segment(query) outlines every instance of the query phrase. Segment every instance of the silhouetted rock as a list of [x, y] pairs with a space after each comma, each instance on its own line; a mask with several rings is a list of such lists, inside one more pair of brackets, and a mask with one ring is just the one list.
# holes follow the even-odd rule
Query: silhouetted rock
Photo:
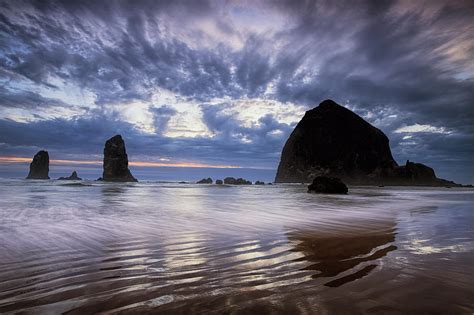
[[275, 182], [308, 182], [316, 176], [331, 176], [346, 179], [358, 178], [370, 175], [386, 169], [396, 167], [396, 163], [393, 158], [389, 146], [389, 140], [380, 130], [372, 126], [354, 113], [330, 100], [326, 100], [317, 107], [306, 112], [303, 118], [297, 125], [284, 146]]
[[50, 179], [49, 175], [48, 177], [49, 171], [49, 155], [47, 151], [39, 151], [34, 157], [31, 163], [30, 164], [30, 168], [29, 173], [26, 179]]
[[233, 185], [252, 185], [252, 182], [249, 181], [242, 178], [240, 178], [236, 179], [232, 177], [228, 177], [224, 179], [224, 183], [226, 184]]
[[393, 158], [389, 145], [389, 140], [383, 132], [371, 125], [358, 115], [331, 100], [325, 100], [315, 108], [306, 112], [304, 116], [292, 132], [283, 149], [276, 177], [274, 182], [309, 182], [317, 176], [326, 176], [339, 178], [348, 184], [391, 185], [423, 185], [438, 186], [443, 185], [458, 186], [454, 182], [438, 179], [431, 168], [419, 163], [408, 163], [400, 168]]
[[78, 177], [77, 172], [75, 171], [73, 171], [71, 175], [68, 177], [61, 177], [57, 179], [59, 180], [82, 180], [82, 178]]
[[216, 180], [215, 184], [220, 185], [224, 184], [223, 183], [223, 181], [219, 179], [217, 180]]
[[423, 164], [419, 163], [414, 163], [407, 160], [405, 165], [401, 166], [396, 169], [396, 176], [402, 180], [408, 182], [412, 181], [416, 182], [420, 180], [428, 181], [432, 181], [436, 180], [435, 173], [433, 169]]
[[106, 141], [104, 150], [103, 171], [103, 175], [102, 177], [104, 181], [129, 182], [138, 182], [132, 175], [128, 167], [128, 158], [125, 147], [124, 141], [120, 135], [117, 135]]
[[197, 182], [197, 184], [212, 184], [213, 182], [214, 181], [210, 178], [204, 178]]
[[104, 181], [102, 177], [100, 177], [95, 181]]
[[313, 181], [311, 185], [308, 186], [308, 192], [322, 193], [331, 194], [347, 194], [348, 190], [347, 186], [338, 178], [321, 176], [317, 176]]
[[255, 185], [265, 185], [265, 183], [257, 180], [255, 183]]

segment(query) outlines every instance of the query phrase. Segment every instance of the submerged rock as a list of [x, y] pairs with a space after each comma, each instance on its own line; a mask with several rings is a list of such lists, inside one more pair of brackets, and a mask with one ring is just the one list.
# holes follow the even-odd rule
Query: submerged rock
[[223, 183], [223, 181], [219, 179], [217, 180], [216, 180], [215, 184], [220, 185], [224, 184]]
[[131, 173], [128, 167], [128, 158], [125, 147], [124, 141], [120, 135], [116, 135], [106, 141], [104, 150], [103, 171], [103, 175], [102, 177], [104, 181], [129, 182], [138, 182]]
[[57, 179], [59, 180], [82, 180], [82, 178], [78, 177], [77, 172], [75, 171], [73, 171], [71, 175], [68, 177], [61, 177]]
[[197, 182], [197, 184], [212, 184], [213, 182], [214, 181], [210, 178], [204, 178]]
[[347, 186], [338, 178], [322, 176], [318, 176], [313, 180], [312, 184], [308, 186], [308, 192], [322, 193], [331, 194], [347, 194], [348, 190]]
[[49, 174], [49, 155], [47, 151], [42, 150], [37, 153], [30, 164], [30, 168], [29, 173], [26, 179], [50, 179]]
[[224, 183], [226, 184], [233, 185], [252, 185], [252, 182], [244, 179], [242, 178], [235, 179], [234, 177], [228, 177], [224, 179]]
[[255, 185], [265, 185], [265, 183], [257, 180], [255, 183]]
[[284, 146], [276, 177], [275, 182], [307, 183], [317, 176], [338, 177], [346, 183], [368, 185], [426, 185], [431, 186], [458, 185], [452, 182], [436, 178], [433, 170], [425, 165], [411, 162], [404, 166], [399, 167], [392, 155], [389, 144], [389, 140], [384, 133], [367, 122], [355, 113], [331, 100], [325, 100], [315, 108], [306, 112], [304, 116], [294, 129]]

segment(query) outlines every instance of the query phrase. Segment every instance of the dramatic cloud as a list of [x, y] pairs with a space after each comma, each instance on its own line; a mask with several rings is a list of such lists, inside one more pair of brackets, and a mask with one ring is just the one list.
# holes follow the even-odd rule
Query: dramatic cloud
[[89, 160], [92, 155], [100, 154], [104, 140], [115, 133], [123, 133], [131, 155], [147, 161], [169, 161], [275, 168], [284, 142], [304, 111], [315, 106], [324, 99], [331, 98], [353, 110], [381, 129], [389, 136], [395, 158], [402, 164], [407, 158], [434, 166], [441, 176], [465, 182], [474, 180], [474, 22], [474, 3], [470, 1], [372, 1], [368, 0], [312, 1], [125, 1], [0, 1], [0, 156], [30, 156], [39, 148], [48, 148], [56, 157]]

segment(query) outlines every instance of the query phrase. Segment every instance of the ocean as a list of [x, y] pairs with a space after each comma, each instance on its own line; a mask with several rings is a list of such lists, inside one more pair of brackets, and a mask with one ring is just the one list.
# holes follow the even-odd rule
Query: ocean
[[227, 186], [168, 183], [142, 180], [138, 183], [122, 183], [47, 181], [29, 181], [18, 179], [0, 179], [0, 313], [88, 314], [183, 313], [257, 313], [412, 313], [469, 314], [474, 312], [474, 190], [465, 188], [351, 187], [348, 195], [326, 195], [308, 194], [304, 185]]
[[[131, 166], [130, 169], [133, 175], [140, 181], [154, 181], [177, 182], [182, 181], [195, 182], [201, 179], [210, 177], [214, 180], [219, 179], [223, 180], [226, 177], [244, 178], [253, 182], [258, 180], [268, 182], [273, 182], [275, 178], [276, 170], [272, 169], [240, 168], [214, 168], [172, 167], [145, 167]], [[102, 165], [92, 165], [88, 166], [80, 165], [50, 165], [50, 170], [49, 175], [51, 179], [55, 179], [66, 176], [70, 176], [73, 170], [77, 171], [79, 177], [90, 180], [95, 180], [102, 176]], [[7, 164], [0, 163], [0, 177], [11, 179], [23, 179], [28, 175], [29, 163]]]

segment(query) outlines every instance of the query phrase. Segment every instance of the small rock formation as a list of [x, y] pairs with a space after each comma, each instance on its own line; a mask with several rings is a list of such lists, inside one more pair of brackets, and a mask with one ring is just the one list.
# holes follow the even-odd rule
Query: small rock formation
[[197, 184], [212, 184], [213, 182], [214, 181], [210, 178], [204, 178], [197, 182]]
[[47, 151], [42, 150], [37, 153], [30, 164], [30, 168], [29, 173], [26, 179], [50, 179], [49, 175], [49, 155]]
[[265, 183], [257, 180], [255, 183], [255, 185], [265, 185]]
[[138, 182], [131, 173], [128, 167], [128, 157], [126, 151], [124, 142], [121, 135], [116, 135], [106, 141], [104, 150], [103, 169], [103, 175], [102, 177], [103, 181], [128, 182]]
[[220, 185], [224, 184], [223, 183], [223, 181], [219, 179], [217, 180], [216, 180], [215, 184]]
[[276, 177], [275, 182], [307, 183], [318, 176], [336, 177], [349, 184], [370, 185], [399, 185], [460, 186], [452, 182], [436, 178], [434, 171], [430, 168], [422, 164], [409, 162], [404, 166], [399, 167], [392, 155], [389, 144], [389, 140], [385, 134], [348, 109], [335, 103], [331, 100], [325, 100], [315, 108], [306, 112], [304, 116], [295, 128], [284, 146]]
[[233, 185], [252, 185], [252, 182], [249, 181], [242, 178], [240, 178], [236, 179], [232, 177], [228, 177], [224, 179], [224, 183], [226, 184]]
[[77, 172], [75, 171], [73, 171], [71, 175], [68, 177], [61, 177], [57, 179], [59, 180], [82, 180], [82, 178], [78, 177]]
[[320, 193], [331, 194], [347, 194], [348, 190], [347, 186], [338, 178], [332, 177], [321, 176], [317, 176], [313, 181], [311, 185], [308, 186], [308, 192]]

